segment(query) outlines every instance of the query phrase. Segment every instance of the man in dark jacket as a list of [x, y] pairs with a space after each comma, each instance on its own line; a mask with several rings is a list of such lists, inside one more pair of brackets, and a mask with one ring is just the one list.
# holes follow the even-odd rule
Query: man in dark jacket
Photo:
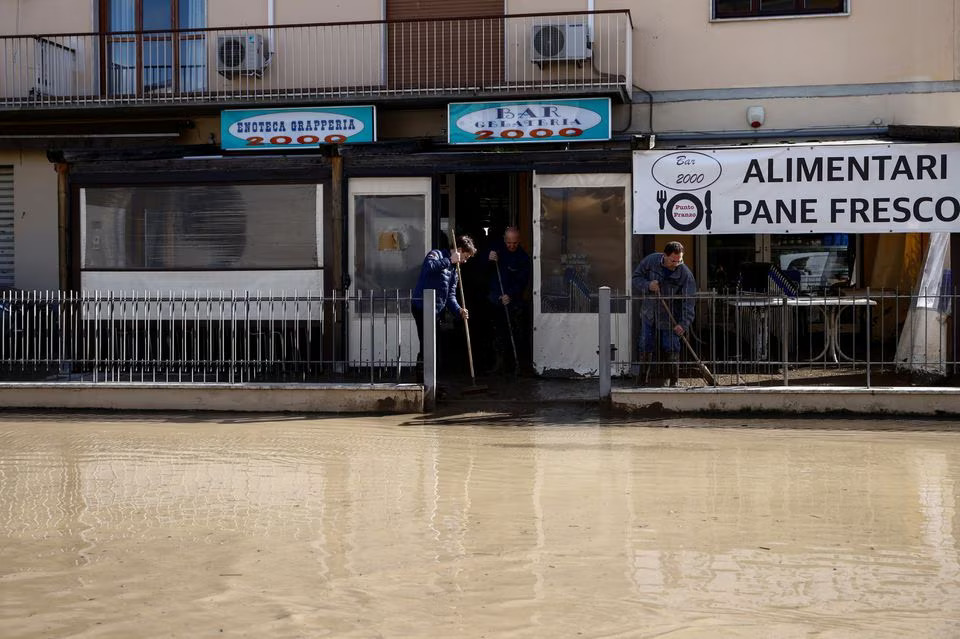
[[689, 332], [694, 318], [696, 284], [692, 273], [683, 263], [683, 245], [678, 242], [668, 242], [662, 253], [654, 253], [642, 259], [633, 272], [632, 285], [634, 293], [642, 298], [641, 311], [641, 333], [639, 343], [640, 367], [639, 383], [645, 384], [649, 381], [650, 367], [657, 345], [666, 355], [667, 361], [671, 363], [668, 376], [672, 385], [676, 385], [678, 377], [678, 363], [680, 350], [680, 337]]
[[469, 316], [467, 309], [461, 307], [457, 300], [457, 264], [464, 263], [477, 252], [472, 239], [466, 235], [457, 236], [454, 250], [434, 249], [427, 254], [423, 262], [411, 304], [411, 309], [414, 319], [420, 344], [417, 360], [417, 372], [419, 380], [422, 374], [423, 334], [423, 319], [424, 315], [423, 298], [423, 290], [432, 289], [436, 290], [436, 312], [438, 319], [445, 308], [449, 308], [454, 314], [466, 320]]
[[506, 227], [502, 242], [492, 244], [488, 257], [490, 263], [490, 271], [488, 300], [491, 305], [491, 317], [493, 325], [495, 342], [495, 361], [490, 373], [501, 373], [504, 369], [518, 371], [520, 364], [513, 356], [525, 352], [525, 341], [523, 340], [525, 320], [524, 313], [525, 304], [524, 295], [529, 283], [531, 267], [529, 256], [520, 245], [520, 233], [515, 227]]

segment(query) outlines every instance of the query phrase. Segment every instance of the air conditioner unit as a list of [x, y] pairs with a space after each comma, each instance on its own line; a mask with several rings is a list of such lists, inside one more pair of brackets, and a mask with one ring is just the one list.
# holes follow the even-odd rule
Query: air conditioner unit
[[270, 55], [262, 35], [258, 34], [239, 34], [235, 35], [219, 35], [217, 39], [217, 70], [222, 74], [241, 74], [260, 75], [269, 61]]
[[551, 24], [533, 25], [531, 33], [531, 61], [536, 62], [565, 60], [576, 61], [581, 61], [590, 57], [591, 44], [589, 40], [588, 25], [581, 23], [563, 23], [559, 24]]

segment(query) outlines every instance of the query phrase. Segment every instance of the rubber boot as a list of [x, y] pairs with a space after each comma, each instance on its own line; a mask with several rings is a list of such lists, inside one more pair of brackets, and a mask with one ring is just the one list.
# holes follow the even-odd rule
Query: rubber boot
[[639, 365], [636, 382], [636, 386], [649, 386], [650, 381], [652, 357], [652, 353], [640, 353], [639, 358]]
[[666, 353], [667, 357], [666, 371], [667, 381], [667, 385], [671, 387], [675, 387], [678, 385], [679, 373], [679, 354], [675, 352]]

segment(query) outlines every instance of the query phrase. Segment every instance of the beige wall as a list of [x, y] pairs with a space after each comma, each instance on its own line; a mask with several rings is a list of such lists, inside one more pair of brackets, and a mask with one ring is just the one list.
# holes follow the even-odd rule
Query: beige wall
[[324, 0], [320, 2], [313, 0], [276, 0], [276, 24], [283, 24], [333, 22], [371, 20], [383, 20], [383, 0]]
[[[954, 0], [925, 0], [921, 3], [898, 0], [853, 0], [851, 16], [709, 22], [709, 2], [677, 2], [673, 0], [648, 0], [632, 11], [635, 36], [635, 80], [649, 90], [950, 80], [955, 78], [955, 45]], [[599, 1], [597, 9], [637, 6], [637, 2]]]
[[43, 34], [86, 32], [94, 30], [92, 23], [95, 0], [0, 0], [0, 35], [27, 34], [45, 33]]
[[[957, 0], [852, 0], [851, 15], [842, 16], [710, 22], [710, 0], [594, 0], [595, 10], [630, 9], [634, 30], [634, 77], [637, 84], [649, 90], [662, 90], [954, 80], [957, 76]], [[587, 0], [507, 0], [508, 14], [587, 10]]]
[[[957, 25], [958, 0], [852, 0], [852, 15], [840, 16], [710, 22], [710, 0], [594, 0], [596, 10], [630, 9], [634, 30], [634, 83], [653, 91], [692, 89], [876, 83], [955, 80], [958, 76]], [[0, 0], [0, 33], [52, 33], [68, 31], [92, 32], [95, 0]], [[311, 22], [328, 22], [381, 19], [382, 0], [276, 0], [275, 21], [278, 25]], [[267, 24], [267, 0], [208, 0], [208, 25], [235, 27]], [[505, 0], [507, 13], [526, 13], [587, 10], [588, 0]]]
[[[289, 24], [373, 20], [382, 19], [382, 0], [356, 0], [352, 1], [334, 0], [276, 0], [274, 22], [278, 25]], [[267, 0], [208, 0], [208, 17], [209, 27], [224, 26], [268, 25]]]
[[49, 162], [44, 151], [14, 151], [0, 150], [0, 164], [14, 166], [15, 262], [15, 287], [23, 289], [59, 289], [58, 272], [58, 196], [57, 177], [54, 165]]
[[[690, 101], [657, 103], [654, 107], [654, 130], [660, 133], [709, 131], [714, 132], [750, 130], [745, 114], [749, 106], [762, 106], [765, 111], [765, 123], [760, 131], [852, 127], [868, 127], [900, 124], [905, 125], [953, 126], [960, 121], [960, 92], [924, 94], [892, 94], [865, 96], [806, 98], [802, 97], [772, 99], [768, 98]], [[632, 131], [647, 131], [649, 107], [644, 102], [633, 105]], [[615, 126], [626, 119], [623, 110], [631, 107], [615, 107]]]

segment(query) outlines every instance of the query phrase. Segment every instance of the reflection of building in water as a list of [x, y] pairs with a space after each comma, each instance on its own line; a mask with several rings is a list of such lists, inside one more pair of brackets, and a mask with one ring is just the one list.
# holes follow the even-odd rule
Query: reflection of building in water
[[8, 541], [8, 573], [117, 560], [108, 553], [143, 543], [141, 561], [157, 543], [199, 548], [228, 540], [240, 548], [230, 558], [245, 562], [243, 541], [303, 558], [303, 565], [288, 568], [324, 591], [361, 592], [371, 610], [386, 617], [408, 597], [430, 595], [429, 611], [466, 610], [497, 617], [489, 623], [552, 629], [569, 623], [585, 608], [604, 630], [671, 623], [665, 611], [685, 611], [711, 623], [747, 610], [762, 621], [789, 608], [801, 616], [776, 623], [814, 623], [802, 615], [815, 611], [833, 620], [864, 611], [893, 625], [917, 622], [903, 611], [949, 610], [960, 594], [955, 504], [958, 459], [948, 433], [926, 434], [923, 443], [912, 443], [913, 434], [839, 433], [550, 426], [492, 416], [456, 417], [429, 425], [383, 427], [352, 420], [326, 424], [199, 425], [191, 429], [136, 425], [127, 432], [116, 426], [80, 435], [47, 428], [6, 432], [0, 458], [0, 534]]

